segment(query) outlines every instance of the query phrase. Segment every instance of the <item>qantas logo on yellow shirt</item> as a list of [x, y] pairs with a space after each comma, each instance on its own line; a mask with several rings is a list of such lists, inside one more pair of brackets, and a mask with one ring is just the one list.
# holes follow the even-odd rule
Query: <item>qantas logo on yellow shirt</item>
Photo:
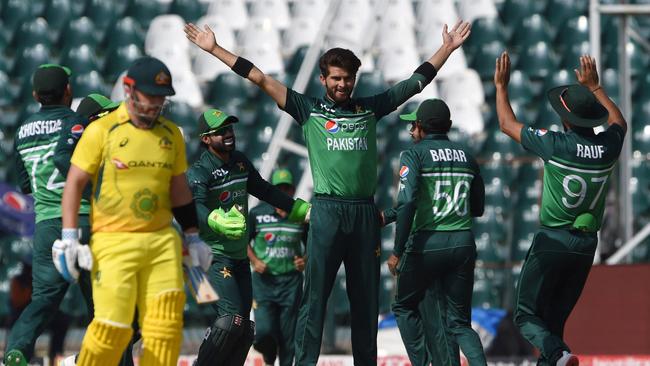
[[153, 168], [172, 169], [172, 164], [167, 162], [159, 161], [137, 160], [132, 160], [125, 163], [117, 158], [112, 158], [111, 161], [115, 166], [118, 169], [122, 170], [132, 168]]

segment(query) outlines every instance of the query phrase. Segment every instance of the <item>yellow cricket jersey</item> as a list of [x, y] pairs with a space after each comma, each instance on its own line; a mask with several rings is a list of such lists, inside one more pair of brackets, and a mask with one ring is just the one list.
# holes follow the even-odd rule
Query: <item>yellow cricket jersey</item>
[[148, 232], [157, 231], [169, 225], [172, 219], [170, 196], [171, 178], [185, 172], [187, 168], [185, 145], [180, 131], [176, 125], [160, 116], [152, 129], [141, 129], [134, 126], [130, 121], [125, 104], [123, 102], [116, 110], [90, 124], [84, 132], [72, 156], [71, 163], [92, 175], [93, 193], [91, 204], [92, 232]]

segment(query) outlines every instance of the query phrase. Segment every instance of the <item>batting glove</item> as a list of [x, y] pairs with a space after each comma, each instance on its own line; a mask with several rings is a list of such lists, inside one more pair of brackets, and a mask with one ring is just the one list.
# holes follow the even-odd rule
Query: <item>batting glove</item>
[[207, 272], [212, 262], [213, 256], [211, 249], [203, 240], [201, 240], [198, 233], [189, 233], [185, 235], [185, 240], [184, 242], [193, 267], [200, 266], [204, 272]]
[[77, 259], [79, 242], [78, 241], [78, 234], [76, 229], [62, 229], [62, 239], [57, 239], [52, 246], [52, 258], [56, 269], [66, 281], [73, 283], [77, 281], [79, 276], [79, 271], [77, 267]]
[[304, 223], [308, 223], [310, 218], [311, 204], [299, 198], [295, 200], [295, 201], [291, 211], [288, 216], [288, 220], [293, 222]]
[[233, 240], [241, 238], [245, 231], [246, 227], [245, 218], [241, 212], [233, 207], [227, 213], [221, 208], [216, 209], [211, 212], [208, 217], [208, 226], [214, 231], [223, 235], [227, 238]]

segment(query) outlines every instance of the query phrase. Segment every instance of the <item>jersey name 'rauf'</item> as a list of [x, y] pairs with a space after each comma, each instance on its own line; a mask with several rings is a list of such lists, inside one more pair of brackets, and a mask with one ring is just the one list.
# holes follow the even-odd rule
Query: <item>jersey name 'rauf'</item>
[[605, 152], [605, 147], [602, 145], [590, 145], [576, 144], [576, 157], [595, 159], [602, 159], [603, 155]]

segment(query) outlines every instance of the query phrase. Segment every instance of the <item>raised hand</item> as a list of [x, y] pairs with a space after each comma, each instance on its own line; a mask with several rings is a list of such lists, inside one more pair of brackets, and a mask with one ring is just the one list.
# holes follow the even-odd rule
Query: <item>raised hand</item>
[[507, 86], [509, 82], [510, 72], [510, 59], [507, 51], [504, 51], [499, 58], [496, 59], [496, 64], [494, 76], [494, 82], [496, 86]]
[[444, 25], [442, 33], [443, 45], [450, 47], [452, 50], [457, 48], [461, 46], [469, 36], [471, 32], [471, 23], [460, 20], [452, 27], [451, 31], [448, 32], [448, 28], [447, 24]]
[[217, 46], [215, 35], [208, 25], [204, 25], [204, 30], [202, 30], [197, 26], [192, 23], [187, 23], [184, 28], [185, 35], [190, 41], [198, 46], [205, 51], [210, 52]]
[[597, 71], [596, 63], [594, 58], [588, 55], [584, 55], [580, 57], [580, 70], [574, 69], [578, 82], [582, 85], [588, 88], [592, 92], [599, 87], [599, 77]]

